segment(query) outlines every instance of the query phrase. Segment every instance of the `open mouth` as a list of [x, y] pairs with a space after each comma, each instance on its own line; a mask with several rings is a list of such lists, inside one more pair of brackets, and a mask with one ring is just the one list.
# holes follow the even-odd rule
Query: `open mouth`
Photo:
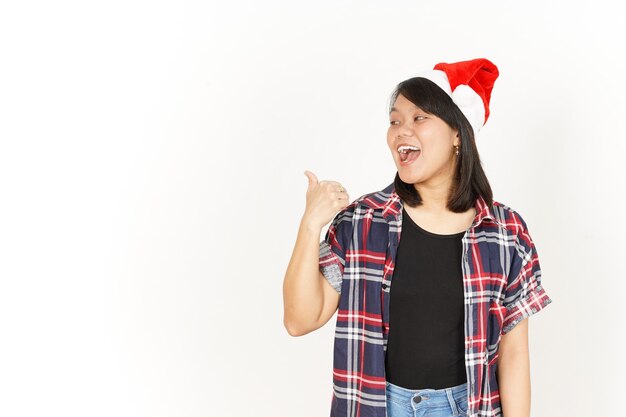
[[421, 153], [421, 149], [417, 147], [413, 146], [402, 146], [398, 148], [400, 160], [402, 165], [406, 165], [411, 163], [415, 161], [419, 157]]

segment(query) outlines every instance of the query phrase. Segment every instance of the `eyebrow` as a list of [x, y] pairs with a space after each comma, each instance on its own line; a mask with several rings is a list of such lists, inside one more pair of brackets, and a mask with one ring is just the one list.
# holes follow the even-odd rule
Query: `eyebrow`
[[[399, 109], [396, 109], [398, 108], [392, 106], [389, 112], [389, 114], [390, 114], [395, 111], [399, 111]], [[411, 107], [411, 111], [417, 110], [421, 110], [420, 108], [414, 105], [412, 109]]]

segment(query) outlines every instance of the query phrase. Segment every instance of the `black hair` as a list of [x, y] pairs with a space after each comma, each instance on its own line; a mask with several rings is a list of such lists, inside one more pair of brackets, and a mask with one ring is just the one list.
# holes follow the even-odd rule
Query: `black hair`
[[[421, 77], [414, 77], [399, 83], [392, 92], [389, 105], [390, 110], [399, 95], [403, 96], [425, 112], [437, 116], [445, 122], [453, 129], [459, 130], [460, 139], [459, 154], [456, 158], [455, 171], [447, 204], [448, 209], [453, 212], [460, 213], [467, 211], [475, 205], [475, 201], [480, 194], [491, 209], [493, 203], [491, 187], [482, 167], [475, 141], [474, 133], [470, 123], [449, 95], [431, 80]], [[406, 183], [401, 180], [397, 171], [394, 181], [395, 190], [402, 200], [412, 208], [422, 204], [422, 199], [413, 184]]]

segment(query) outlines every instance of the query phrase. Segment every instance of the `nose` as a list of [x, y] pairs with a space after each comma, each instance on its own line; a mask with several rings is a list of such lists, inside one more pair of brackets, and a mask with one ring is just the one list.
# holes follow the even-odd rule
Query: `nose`
[[413, 132], [411, 128], [411, 124], [409, 123], [401, 123], [398, 127], [398, 137], [400, 137], [411, 136]]
[[398, 133], [396, 137], [397, 141], [398, 140], [409, 138], [413, 136], [413, 134], [411, 130], [407, 129], [401, 129]]

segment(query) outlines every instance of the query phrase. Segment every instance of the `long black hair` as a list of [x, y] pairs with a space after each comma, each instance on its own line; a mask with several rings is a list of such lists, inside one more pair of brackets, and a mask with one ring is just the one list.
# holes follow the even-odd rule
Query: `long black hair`
[[[491, 187], [482, 167], [475, 141], [474, 133], [470, 123], [449, 95], [431, 80], [421, 77], [414, 77], [399, 83], [392, 92], [389, 105], [390, 110], [398, 96], [402, 95], [425, 112], [437, 116], [445, 122], [452, 128], [458, 130], [460, 137], [459, 154], [456, 158], [455, 171], [447, 204], [448, 209], [457, 213], [465, 212], [474, 206], [478, 195], [482, 196], [491, 209], [493, 203]], [[422, 199], [413, 184], [406, 183], [401, 180], [397, 171], [394, 181], [395, 190], [402, 200], [412, 208], [422, 204]]]

